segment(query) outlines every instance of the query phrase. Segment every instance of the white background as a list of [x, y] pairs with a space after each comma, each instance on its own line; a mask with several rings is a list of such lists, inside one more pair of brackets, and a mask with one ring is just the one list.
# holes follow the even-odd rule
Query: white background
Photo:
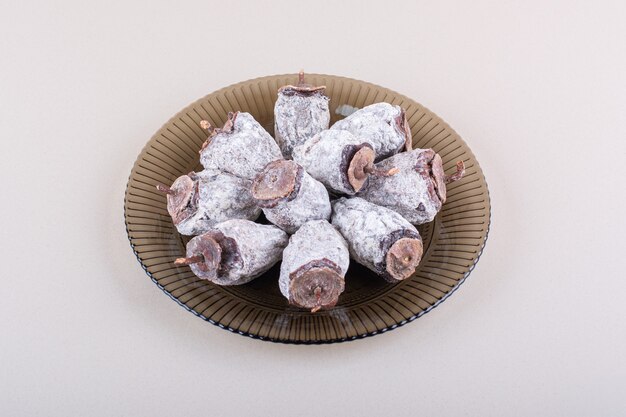
[[[474, 416], [626, 416], [626, 207], [625, 200], [626, 126], [626, 7], [624, 1], [416, 1], [401, 3], [385, 1], [317, 1], [305, 7], [294, 2], [171, 1], [30, 2], [4, 0], [0, 10], [0, 219], [2, 263], [0, 267], [0, 416], [317, 416], [415, 415]], [[226, 85], [259, 76], [300, 70], [360, 78], [396, 90], [422, 103], [447, 120], [474, 150], [489, 183], [493, 210], [492, 229], [483, 258], [462, 288], [440, 307], [406, 327], [370, 339], [328, 346], [287, 346], [248, 339], [211, 326], [177, 306], [148, 279], [133, 256], [124, 231], [122, 207], [125, 185], [133, 162], [146, 141], [169, 117], [195, 99]]]

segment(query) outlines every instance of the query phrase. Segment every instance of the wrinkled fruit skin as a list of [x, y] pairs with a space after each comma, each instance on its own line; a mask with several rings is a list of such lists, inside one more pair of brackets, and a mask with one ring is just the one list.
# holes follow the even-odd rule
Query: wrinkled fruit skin
[[[259, 217], [261, 210], [257, 205], [250, 192], [251, 181], [224, 173], [213, 173], [205, 171], [197, 173], [192, 173], [188, 176], [183, 176], [176, 180], [171, 188], [176, 194], [168, 196], [168, 210], [179, 233], [186, 235], [198, 235], [204, 233], [216, 224], [231, 219], [238, 219], [255, 220]], [[175, 208], [171, 201], [178, 200], [177, 207], [183, 207], [182, 211], [183, 215], [171, 215]], [[183, 200], [179, 193], [185, 192], [187, 196]], [[186, 187], [181, 189], [178, 183], [183, 183]]]
[[400, 215], [392, 210], [371, 203], [359, 197], [341, 198], [333, 202], [333, 208], [332, 223], [347, 241], [352, 258], [390, 282], [397, 282], [413, 274], [421, 258], [423, 249], [420, 235], [415, 227]]
[[245, 179], [252, 180], [269, 162], [283, 158], [280, 149], [274, 140], [249, 113], [237, 112], [229, 120], [235, 119], [231, 129], [218, 130], [207, 139], [200, 152], [200, 161], [207, 171], [227, 173]]
[[[264, 194], [255, 192], [263, 188], [257, 185], [268, 182], [266, 176], [271, 176], [273, 171], [262, 171], [254, 181], [252, 194], [268, 220], [288, 233], [293, 234], [304, 224], [309, 221], [322, 219], [326, 220], [330, 219], [331, 209], [329, 196], [325, 186], [313, 178], [301, 167], [294, 162], [285, 160], [280, 163], [288, 166], [293, 165], [297, 173], [293, 191], [282, 198], [266, 200]], [[277, 179], [277, 183], [283, 183], [282, 179]]]
[[395, 106], [388, 103], [381, 102], [370, 105], [358, 110], [342, 120], [336, 122], [331, 128], [333, 130], [347, 130], [362, 141], [370, 144], [373, 148], [376, 154], [376, 161], [382, 160], [400, 152], [406, 148], [411, 149], [411, 134], [404, 112], [399, 106]]
[[376, 164], [376, 168], [387, 169], [395, 167], [400, 171], [392, 176], [371, 176], [366, 187], [360, 191], [357, 195], [370, 202], [393, 210], [400, 214], [411, 223], [415, 225], [431, 222], [440, 210], [445, 199], [445, 182], [442, 178], [443, 169], [437, 169], [433, 173], [432, 164], [436, 155], [432, 149], [414, 149], [414, 150], [398, 154]]
[[251, 281], [264, 273], [281, 259], [283, 249], [287, 246], [289, 238], [287, 234], [275, 226], [258, 224], [247, 220], [236, 219], [226, 221], [216, 225], [207, 232], [190, 240], [187, 245], [187, 258], [206, 253], [206, 242], [215, 241], [220, 245], [220, 261], [212, 270], [210, 265], [203, 263], [189, 265], [193, 273], [199, 277], [220, 285], [240, 285]]
[[366, 182], [368, 174], [358, 180], [349, 177], [349, 171], [355, 155], [362, 147], [373, 148], [368, 144], [346, 131], [333, 129], [320, 132], [306, 143], [295, 148], [292, 156], [295, 162], [301, 165], [312, 177], [321, 182], [332, 192], [352, 195], [356, 193], [354, 184], [359, 183], [359, 189]]
[[328, 129], [330, 120], [329, 99], [324, 93], [323, 89], [311, 90], [303, 90], [296, 87], [286, 87], [279, 90], [274, 110], [275, 118], [275, 132], [276, 140], [285, 158], [290, 159], [294, 148], [304, 143], [323, 130]]

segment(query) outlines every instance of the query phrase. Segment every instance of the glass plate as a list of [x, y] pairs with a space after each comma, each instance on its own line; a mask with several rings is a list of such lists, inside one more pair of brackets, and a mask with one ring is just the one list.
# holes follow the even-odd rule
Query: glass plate
[[166, 198], [155, 190], [156, 183], [171, 184], [177, 176], [201, 169], [198, 152], [207, 135], [199, 126], [200, 120], [208, 120], [213, 126], [222, 126], [229, 111], [244, 111], [250, 113], [273, 135], [273, 110], [278, 88], [284, 85], [297, 83], [297, 74], [263, 77], [235, 84], [210, 94], [186, 107], [161, 127], [148, 142], [138, 157], [130, 175], [124, 202], [125, 223], [131, 246], [140, 264], [155, 284], [180, 305], [204, 320], [235, 333], [266, 341], [309, 344], [342, 342], [379, 334], [411, 322], [437, 306], [456, 290], [472, 271], [484, 248], [490, 224], [490, 200], [484, 176], [474, 155], [458, 134], [439, 117], [418, 103], [393, 91], [365, 82], [331, 75], [307, 74], [307, 83], [327, 86], [326, 93], [330, 98], [331, 124], [341, 118], [335, 111], [340, 104], [359, 108], [381, 101], [399, 105], [405, 109], [412, 133], [414, 148], [432, 148], [441, 155], [446, 172], [453, 172], [457, 160], [464, 160], [467, 175], [461, 180], [449, 185], [447, 200], [434, 222], [418, 227], [424, 242], [424, 256], [413, 277], [396, 284], [389, 284], [364, 267], [352, 262], [345, 278], [345, 290], [334, 309], [315, 313], [289, 306], [278, 290], [278, 265], [246, 286], [221, 287], [196, 277], [187, 266], [174, 266], [175, 258], [184, 256], [187, 238], [177, 233], [166, 210]]

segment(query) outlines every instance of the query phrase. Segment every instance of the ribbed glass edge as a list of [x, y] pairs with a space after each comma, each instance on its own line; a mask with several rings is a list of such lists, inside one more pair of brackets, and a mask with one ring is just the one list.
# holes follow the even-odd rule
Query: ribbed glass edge
[[[491, 202], [489, 190], [485, 175], [482, 168], [478, 168], [482, 174], [488, 199], [489, 214], [487, 228], [483, 242], [476, 258], [473, 263], [452, 290], [426, 309], [393, 325], [378, 330], [357, 335], [347, 338], [341, 338], [322, 340], [297, 340], [269, 338], [246, 332], [224, 325], [209, 318], [188, 307], [165, 289], [151, 274], [141, 260], [138, 253], [135, 249], [130, 235], [128, 223], [124, 215], [125, 227], [131, 248], [142, 268], [154, 283], [169, 297], [186, 310], [198, 317], [224, 330], [254, 339], [275, 343], [305, 345], [318, 345], [347, 342], [362, 339], [384, 333], [405, 325], [426, 314], [442, 303], [462, 285], [472, 272], [481, 257], [487, 242], [491, 225]], [[264, 76], [243, 81], [217, 90], [209, 94], [214, 94], [230, 87], [256, 79], [263, 79], [273, 76]], [[124, 202], [124, 214], [126, 214], [126, 202], [132, 174], [134, 169], [134, 164], [126, 187]], [[363, 82], [386, 90], [390, 92], [406, 98], [411, 99], [395, 91], [367, 82]], [[444, 120], [440, 118], [443, 125], [455, 133], [457, 132]], [[423, 109], [437, 115], [428, 108], [420, 103], [418, 103]], [[339, 77], [355, 81], [360, 81], [347, 77]], [[186, 107], [204, 99], [200, 98]], [[285, 76], [294, 74], [284, 74], [276, 76]], [[318, 76], [324, 76], [324, 74], [312, 74]], [[175, 114], [170, 120], [176, 119]], [[146, 148], [147, 143], [139, 154]], [[470, 153], [475, 157], [470, 148]], [[168, 121], [163, 126], [170, 122]]]

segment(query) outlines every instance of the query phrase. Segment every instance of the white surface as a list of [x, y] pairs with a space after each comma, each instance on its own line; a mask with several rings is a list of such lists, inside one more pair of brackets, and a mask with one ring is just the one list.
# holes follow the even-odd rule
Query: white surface
[[[626, 155], [626, 3], [562, 1], [383, 2], [315, 2], [313, 14], [301, 12], [293, 1], [243, 6], [240, 2], [26, 2], [3, 2], [0, 14], [0, 173], [2, 177], [0, 296], [0, 416], [148, 416], [197, 415], [232, 416], [292, 415], [311, 416], [417, 415], [474, 416], [626, 416], [625, 195], [622, 164]], [[485, 254], [467, 282], [446, 303], [410, 325], [374, 338], [330, 346], [306, 347], [265, 343], [228, 333], [189, 314], [160, 292], [139, 267], [127, 243], [122, 218], [123, 191], [134, 159], [154, 131], [180, 108], [213, 90], [247, 78], [302, 69], [360, 78], [397, 90], [425, 104], [451, 124], [474, 149], [489, 182], [493, 207], [492, 229]]]

